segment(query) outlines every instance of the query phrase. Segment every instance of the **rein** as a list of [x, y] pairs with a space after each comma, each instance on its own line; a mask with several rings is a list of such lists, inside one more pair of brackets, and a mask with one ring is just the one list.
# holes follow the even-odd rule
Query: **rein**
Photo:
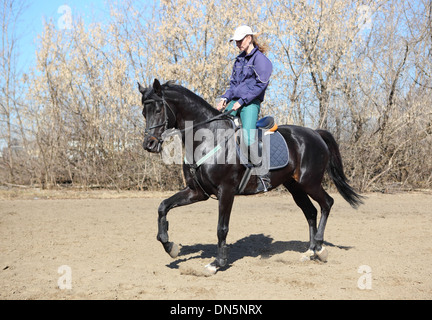
[[233, 117], [229, 115], [235, 110], [230, 109], [232, 110], [225, 112], [224, 112], [216, 116], [206, 120], [193, 125], [193, 126], [188, 127], [184, 129], [179, 130], [180, 132], [184, 132], [189, 129], [193, 129], [193, 128], [201, 125], [206, 124], [224, 117], [226, 116], [231, 117]]
[[[174, 127], [177, 121], [177, 117], [172, 107], [167, 102], [163, 96], [161, 99], [164, 107], [164, 114], [165, 118], [164, 122], [147, 128], [145, 130], [145, 134], [149, 135], [149, 131], [153, 129], [165, 126], [164, 130], [165, 131]], [[226, 116], [230, 117], [230, 115], [234, 110], [231, 109], [230, 111], [224, 112], [216, 116], [183, 129], [179, 130], [182, 133], [201, 125], [209, 123], [220, 119]], [[169, 110], [174, 117], [174, 121], [171, 127], [167, 110]], [[152, 103], [157, 101], [154, 99], [148, 99], [143, 102], [145, 103]], [[162, 137], [161, 138], [157, 138], [153, 136], [156, 139], [161, 143], [164, 141]]]

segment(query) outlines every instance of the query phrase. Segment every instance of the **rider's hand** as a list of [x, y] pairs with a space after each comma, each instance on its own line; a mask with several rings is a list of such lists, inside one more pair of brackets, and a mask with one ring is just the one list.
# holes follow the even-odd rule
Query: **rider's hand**
[[225, 99], [221, 99], [218, 104], [217, 106], [217, 110], [220, 111], [226, 107], [226, 101]]
[[233, 106], [232, 110], [238, 110], [241, 106], [242, 105], [238, 102], [235, 102], [234, 106]]

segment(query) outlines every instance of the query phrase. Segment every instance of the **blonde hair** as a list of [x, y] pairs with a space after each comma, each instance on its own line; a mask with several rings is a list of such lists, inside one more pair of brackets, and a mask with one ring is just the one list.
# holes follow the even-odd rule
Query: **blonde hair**
[[254, 46], [258, 48], [258, 50], [265, 54], [269, 51], [269, 47], [267, 43], [265, 42], [258, 42], [258, 38], [257, 35], [251, 35], [252, 39], [252, 42]]

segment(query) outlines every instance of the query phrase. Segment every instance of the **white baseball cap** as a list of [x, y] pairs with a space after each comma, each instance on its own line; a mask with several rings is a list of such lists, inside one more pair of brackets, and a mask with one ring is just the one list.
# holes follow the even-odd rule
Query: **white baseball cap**
[[252, 29], [248, 26], [244, 25], [239, 27], [235, 30], [234, 35], [229, 41], [237, 41], [242, 40], [245, 36], [249, 35], [253, 35], [257, 34], [256, 32], [252, 32]]

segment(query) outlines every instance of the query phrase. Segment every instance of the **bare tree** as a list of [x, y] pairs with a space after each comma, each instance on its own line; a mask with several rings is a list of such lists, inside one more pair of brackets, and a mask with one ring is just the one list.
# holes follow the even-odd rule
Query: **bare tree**
[[[393, 188], [430, 188], [432, 184], [432, 114], [429, 106], [432, 93], [432, 6], [429, 0], [403, 2], [395, 0], [365, 1], [320, 0], [306, 1], [276, 0], [206, 0], [202, 1], [168, 0], [150, 4], [146, 1], [108, 2], [106, 19], [87, 24], [76, 15], [66, 31], [48, 21], [39, 37], [36, 64], [28, 70], [25, 85], [20, 85], [16, 62], [17, 44], [14, 29], [21, 13], [19, 2], [4, 0], [2, 4], [2, 44], [0, 108], [2, 125], [0, 133], [4, 149], [0, 171], [2, 179], [8, 183], [36, 184], [48, 187], [64, 184], [92, 187], [155, 189], [178, 188], [182, 183], [181, 171], [165, 166], [159, 156], [145, 153], [140, 146], [144, 124], [136, 81], [150, 84], [153, 79], [174, 80], [192, 90], [211, 103], [226, 89], [238, 49], [227, 41], [238, 25], [247, 24], [260, 32], [259, 39], [268, 43], [274, 70], [261, 114], [274, 114], [280, 122], [326, 128], [337, 137], [344, 158], [347, 174], [355, 185], [364, 190], [387, 190]], [[24, 157], [13, 157], [11, 151], [16, 144], [23, 146]]]
[[22, 129], [19, 107], [21, 97], [20, 82], [21, 73], [18, 67], [19, 47], [18, 43], [20, 35], [18, 32], [18, 23], [21, 23], [20, 19], [23, 12], [26, 8], [24, 1], [8, 0], [3, 0], [0, 4], [1, 10], [0, 10], [1, 32], [2, 30], [0, 57], [0, 120], [1, 124], [0, 135], [0, 146], [3, 150], [3, 163], [7, 168], [8, 176], [7, 180], [13, 184], [15, 180], [16, 163], [15, 162], [16, 155], [23, 147], [23, 140], [25, 140]]

